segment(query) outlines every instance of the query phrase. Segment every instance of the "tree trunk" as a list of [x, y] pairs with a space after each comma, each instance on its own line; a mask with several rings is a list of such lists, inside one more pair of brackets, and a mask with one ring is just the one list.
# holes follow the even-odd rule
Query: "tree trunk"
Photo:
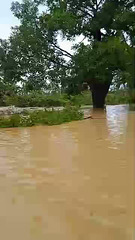
[[[96, 80], [95, 78], [94, 81], [93, 80], [90, 84], [90, 87], [92, 94], [93, 108], [96, 109], [104, 109], [105, 105], [105, 99], [109, 90], [110, 84], [112, 82], [105, 83], [97, 81]], [[102, 38], [101, 29], [96, 29], [95, 33], [94, 34], [94, 39], [99, 42], [101, 42]]]
[[92, 94], [93, 108], [98, 108], [99, 110], [99, 108], [103, 109], [105, 106], [105, 99], [107, 95], [110, 85], [109, 83], [101, 83], [97, 82], [99, 83], [92, 83], [90, 86], [90, 87]]

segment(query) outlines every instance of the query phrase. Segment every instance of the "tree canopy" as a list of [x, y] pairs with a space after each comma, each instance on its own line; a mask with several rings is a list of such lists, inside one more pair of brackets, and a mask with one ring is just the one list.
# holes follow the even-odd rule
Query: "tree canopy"
[[[134, 68], [135, 22], [134, 0], [88, 0], [84, 1], [80, 0], [23, 0], [23, 3], [13, 2], [11, 8], [12, 12], [20, 21], [20, 26], [13, 28], [10, 38], [6, 41], [1, 41], [0, 50], [0, 70], [1, 78], [8, 82], [21, 82], [27, 90], [47, 88], [49, 85], [57, 88], [61, 87], [64, 91], [71, 93], [77, 93], [83, 89], [84, 84], [87, 84], [92, 90], [95, 83], [100, 85], [107, 84], [107, 91], [114, 78], [120, 83], [127, 83], [129, 87], [135, 86]], [[58, 36], [73, 43], [73, 54], [65, 50], [59, 45]], [[74, 44], [75, 38], [81, 36], [88, 41], [86, 45], [82, 40], [79, 44]]]

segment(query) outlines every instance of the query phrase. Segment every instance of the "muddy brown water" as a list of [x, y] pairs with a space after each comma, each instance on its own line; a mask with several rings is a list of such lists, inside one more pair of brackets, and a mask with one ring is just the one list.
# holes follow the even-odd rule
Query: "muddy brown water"
[[134, 167], [135, 154], [134, 150], [135, 144], [135, 112], [130, 112], [127, 106], [108, 106], [106, 116], [98, 113], [98, 119], [91, 119], [65, 124], [58, 126], [41, 126], [29, 128], [4, 129], [0, 129], [0, 239], [3, 240], [134, 240], [134, 216], [135, 210], [134, 206], [135, 198], [134, 192], [135, 180], [135, 165]]

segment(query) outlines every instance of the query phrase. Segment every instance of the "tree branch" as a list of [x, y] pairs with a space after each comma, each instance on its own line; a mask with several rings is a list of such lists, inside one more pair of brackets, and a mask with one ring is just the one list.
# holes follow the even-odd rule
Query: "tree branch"
[[96, 0], [96, 11], [98, 8], [98, 0]]
[[100, 0], [98, 4], [97, 5], [97, 9], [103, 1], [104, 0]]
[[92, 4], [88, 4], [90, 5], [86, 7], [88, 8], [89, 7], [90, 8], [94, 10], [95, 10], [94, 5]]
[[86, 38], [85, 36], [79, 43], [79, 44], [83, 42]]
[[52, 63], [58, 66], [67, 68], [67, 65], [65, 65], [59, 62], [52, 58], [48, 57], [47, 59]]
[[73, 55], [68, 52], [67, 51], [63, 49], [58, 46], [56, 45], [58, 44], [52, 43], [52, 47], [53, 46], [62, 52], [66, 54], [64, 55], [70, 58], [74, 57], [73, 56]]
[[84, 14], [89, 16], [92, 17], [94, 16], [90, 13], [84, 10], [80, 9], [79, 8], [80, 11], [84, 13]]
[[91, 8], [90, 6], [87, 6], [87, 8], [88, 10], [93, 12], [94, 11], [96, 10], [92, 4]]

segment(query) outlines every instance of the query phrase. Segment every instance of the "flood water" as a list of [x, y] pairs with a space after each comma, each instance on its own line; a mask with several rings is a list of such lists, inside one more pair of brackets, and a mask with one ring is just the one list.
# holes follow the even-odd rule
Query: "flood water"
[[135, 112], [130, 112], [127, 106], [109, 106], [106, 113], [106, 117], [99, 113], [97, 118], [74, 122], [57, 126], [41, 126], [29, 128], [0, 129], [0, 239], [3, 240], [131, 240], [135, 239], [134, 233], [135, 223], [134, 219], [135, 213], [134, 203], [135, 169], [134, 163], [135, 157]]

